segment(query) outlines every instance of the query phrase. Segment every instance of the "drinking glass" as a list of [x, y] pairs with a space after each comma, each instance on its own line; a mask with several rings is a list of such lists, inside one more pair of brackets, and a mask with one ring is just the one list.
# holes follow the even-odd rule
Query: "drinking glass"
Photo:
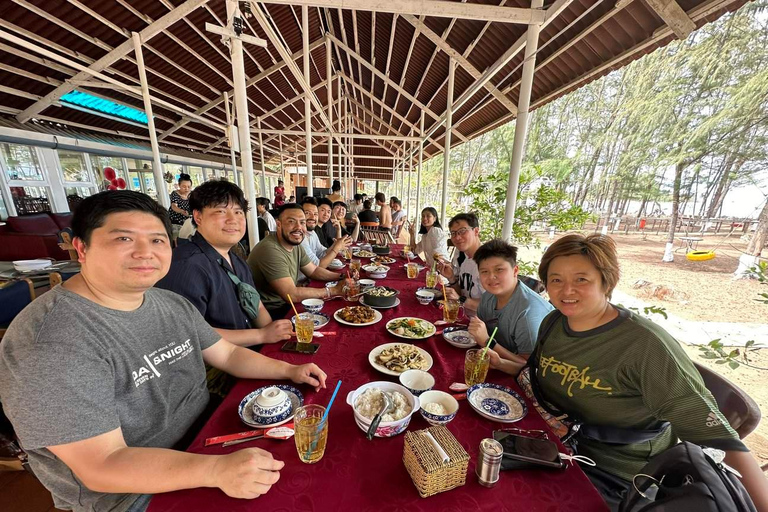
[[354, 259], [351, 259], [349, 264], [350, 266], [350, 270], [353, 272], [357, 272], [358, 274], [361, 269], [361, 260], [357, 258], [353, 258]]
[[360, 287], [359, 282], [353, 279], [347, 279], [347, 282], [344, 288], [345, 300], [352, 302], [357, 300], [357, 296], [360, 292]]
[[295, 322], [295, 328], [297, 336], [298, 346], [297, 345], [298, 350], [307, 349], [309, 344], [312, 342], [314, 329], [314, 315], [310, 313], [304, 312], [298, 315]]
[[429, 270], [426, 274], [426, 287], [429, 288], [433, 289], [436, 287], [437, 283], [437, 278], [438, 274], [437, 271], [433, 271]]
[[417, 264], [413, 263], [408, 263], [407, 265], [406, 263], [407, 277], [410, 279], [414, 279], [418, 277], [418, 268]]
[[485, 382], [486, 377], [490, 366], [490, 355], [487, 353], [481, 358], [484, 349], [471, 349], [466, 352], [465, 359], [465, 382], [467, 386], [472, 386], [476, 384]]
[[411, 249], [409, 245], [404, 245], [402, 251], [403, 251], [403, 255], [407, 254], [411, 252]]
[[322, 418], [325, 412], [325, 407], [317, 404], [308, 404], [296, 409], [294, 420], [295, 442], [298, 454], [301, 461], [308, 464], [313, 464], [319, 461], [323, 457], [327, 442], [328, 428], [328, 418], [321, 424]]
[[457, 320], [459, 312], [461, 305], [460, 301], [456, 300], [446, 300], [443, 308], [444, 320], [447, 323], [455, 323]]

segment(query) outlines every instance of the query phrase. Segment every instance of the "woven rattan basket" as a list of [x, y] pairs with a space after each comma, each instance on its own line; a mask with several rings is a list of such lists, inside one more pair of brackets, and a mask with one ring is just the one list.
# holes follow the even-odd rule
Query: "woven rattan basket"
[[[469, 455], [446, 427], [442, 426], [433, 426], [428, 429], [406, 433], [403, 460], [406, 468], [421, 497], [427, 497], [464, 485], [466, 480], [469, 459]], [[450, 458], [449, 462], [443, 463], [434, 447], [424, 433], [429, 431]]]

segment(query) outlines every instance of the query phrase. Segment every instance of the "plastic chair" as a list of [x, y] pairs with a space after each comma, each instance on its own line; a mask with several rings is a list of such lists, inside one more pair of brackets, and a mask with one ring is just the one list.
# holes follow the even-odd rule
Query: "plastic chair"
[[761, 418], [761, 413], [757, 404], [747, 393], [724, 377], [701, 365], [694, 362], [708, 390], [712, 393], [720, 410], [734, 430], [738, 433], [739, 437], [743, 439], [756, 429]]
[[55, 286], [62, 283], [62, 282], [66, 281], [72, 277], [77, 274], [74, 272], [63, 272], [61, 273], [57, 272], [53, 272], [49, 274], [49, 286], [51, 289]]

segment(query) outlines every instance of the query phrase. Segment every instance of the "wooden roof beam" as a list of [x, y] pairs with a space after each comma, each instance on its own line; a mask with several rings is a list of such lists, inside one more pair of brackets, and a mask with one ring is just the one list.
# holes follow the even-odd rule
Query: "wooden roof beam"
[[[282, 68], [287, 65], [285, 61], [280, 61], [269, 68], [247, 80], [246, 84], [246, 88], [254, 85], [261, 80], [268, 77]], [[222, 104], [224, 100], [224, 94], [212, 100], [195, 111], [195, 115], [200, 115]], [[163, 139], [184, 126], [189, 123], [192, 119], [188, 117], [184, 117], [161, 135], [159, 135], [158, 140]], [[310, 44], [310, 52], [326, 42], [324, 37]], [[294, 61], [302, 57], [303, 53], [301, 50], [292, 54], [291, 57]], [[234, 93], [234, 89], [227, 92], [231, 98]]]
[[[354, 58], [359, 61], [379, 78], [383, 80], [387, 84], [394, 89], [398, 91], [405, 97], [424, 111], [428, 115], [438, 121], [441, 118], [437, 114], [412, 95], [400, 87], [386, 75], [374, 67], [362, 57], [354, 52], [354, 51], [332, 35], [328, 34], [331, 41]], [[452, 132], [465, 143], [468, 139], [465, 136], [456, 130]]]
[[[140, 31], [142, 41], [146, 42], [166, 29], [202, 5], [206, 4], [210, 0], [188, 0]], [[52, 91], [16, 116], [19, 122], [25, 123], [58, 100], [64, 95], [72, 91], [75, 87], [67, 82]], [[89, 70], [99, 72], [104, 70], [119, 60], [125, 57], [134, 50], [133, 41], [129, 38], [120, 45], [112, 50], [89, 66]], [[82, 71], [73, 78], [80, 80], [90, 79], [90, 73]]]
[[[417, 32], [422, 34], [452, 58], [466, 71], [476, 80], [480, 79], [482, 75], [480, 71], [476, 68], [460, 53], [450, 46], [447, 42], [418, 19], [411, 15], [403, 15], [403, 18], [409, 22], [416, 28]], [[503, 105], [515, 116], [517, 113], [517, 107], [513, 102], [493, 85], [489, 82], [485, 82], [482, 86], [486, 89]]]
[[545, 20], [545, 12], [539, 9], [508, 7], [503, 7], [435, 0], [421, 0], [417, 1], [407, 0], [262, 0], [262, 3], [289, 5], [305, 5], [313, 7], [321, 6], [342, 9], [349, 9], [396, 14], [411, 14], [419, 16], [427, 16], [520, 24], [542, 24]]
[[689, 34], [696, 29], [696, 25], [678, 3], [676, 0], [644, 0], [672, 30], [679, 39], [683, 40], [687, 38]]
[[[404, 124], [415, 130], [415, 126], [381, 100], [374, 95], [370, 93], [361, 86], [342, 73], [340, 75], [344, 78], [345, 82], [353, 87], [358, 89], [367, 97], [397, 118]], [[438, 147], [442, 152], [443, 146], [438, 143], [435, 139], [429, 139], [430, 143]]]

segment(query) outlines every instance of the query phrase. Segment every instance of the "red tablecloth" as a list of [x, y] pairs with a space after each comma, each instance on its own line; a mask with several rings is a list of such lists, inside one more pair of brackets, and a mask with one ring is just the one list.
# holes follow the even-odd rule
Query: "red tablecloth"
[[[272, 452], [275, 458], [286, 462], [279, 481], [267, 494], [253, 500], [231, 499], [218, 489], [197, 489], [161, 494], [153, 497], [149, 512], [170, 511], [337, 511], [424, 510], [457, 511], [461, 510], [516, 511], [604, 511], [608, 508], [580, 468], [573, 466], [563, 471], [503, 471], [499, 483], [491, 489], [480, 486], [474, 473], [479, 443], [496, 429], [507, 426], [484, 419], [461, 400], [459, 413], [447, 426], [471, 456], [465, 486], [424, 499], [420, 498], [402, 462], [404, 435], [367, 440], [355, 423], [352, 409], [346, 402], [347, 394], [361, 385], [373, 381], [398, 379], [377, 372], [368, 362], [369, 351], [378, 345], [399, 340], [385, 331], [385, 323], [390, 319], [402, 316], [415, 316], [431, 321], [441, 319], [441, 313], [434, 305], [422, 306], [417, 302], [414, 291], [424, 284], [424, 272], [415, 280], [407, 280], [402, 260], [397, 262], [383, 282], [401, 291], [399, 307], [382, 310], [383, 321], [373, 326], [360, 328], [344, 326], [333, 320], [319, 331], [335, 331], [337, 335], [314, 339], [322, 346], [315, 355], [280, 352], [282, 343], [264, 346], [262, 354], [298, 364], [315, 361], [328, 375], [327, 389], [316, 393], [307, 386], [300, 386], [307, 403], [327, 404], [338, 379], [344, 381], [329, 415], [328, 445], [323, 459], [313, 466], [300, 463], [293, 441], [260, 440], [224, 448], [220, 446], [203, 447], [204, 438], [250, 430], [238, 420], [237, 405], [246, 394], [271, 382], [252, 380], [240, 380], [202, 430], [188, 451], [203, 454], [224, 454], [246, 447], [259, 447]], [[464, 349], [454, 348], [437, 335], [416, 344], [433, 355], [434, 365], [430, 371], [436, 381], [435, 389], [447, 391], [450, 383], [463, 380]], [[529, 414], [514, 426], [525, 429], [543, 429], [547, 426], [528, 403]], [[517, 388], [514, 378], [492, 369], [487, 380]], [[323, 312], [330, 314], [350, 303], [339, 299], [325, 303]], [[418, 412], [412, 416], [409, 431], [430, 427]]]

